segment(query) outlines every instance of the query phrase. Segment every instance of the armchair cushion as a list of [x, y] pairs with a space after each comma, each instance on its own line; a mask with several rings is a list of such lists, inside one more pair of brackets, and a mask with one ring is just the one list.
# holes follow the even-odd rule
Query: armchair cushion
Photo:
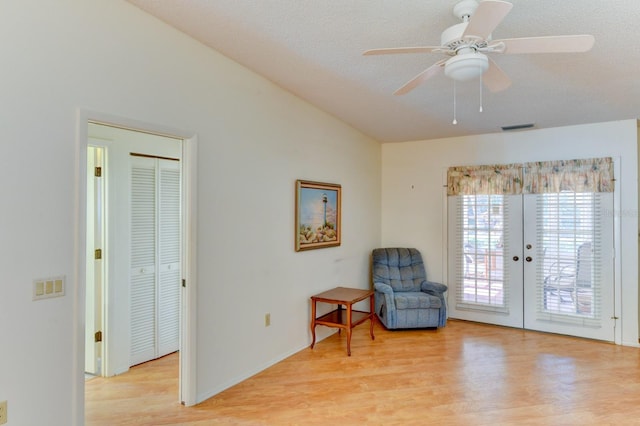
[[439, 298], [423, 292], [398, 292], [395, 296], [395, 306], [397, 310], [408, 309], [423, 309], [434, 308], [438, 309], [442, 306]]

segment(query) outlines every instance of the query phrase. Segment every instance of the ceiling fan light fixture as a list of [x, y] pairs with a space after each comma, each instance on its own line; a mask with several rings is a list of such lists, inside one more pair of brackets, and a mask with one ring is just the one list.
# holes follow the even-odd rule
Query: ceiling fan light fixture
[[[458, 0], [453, 12], [462, 22], [447, 28], [442, 32], [440, 46], [421, 46], [375, 49], [367, 50], [364, 55], [402, 54], [407, 53], [444, 53], [450, 57], [439, 61], [427, 68], [393, 93], [397, 95], [405, 94], [431, 78], [441, 73], [454, 80], [463, 82], [467, 80], [477, 79], [493, 92], [504, 90], [511, 85], [511, 81], [495, 62], [484, 54], [506, 54], [559, 53], [586, 52], [592, 48], [595, 40], [592, 35], [573, 35], [512, 38], [493, 40], [492, 34], [514, 6], [511, 2], [502, 0]], [[479, 78], [486, 72], [485, 78]]]
[[481, 76], [488, 68], [489, 64], [487, 56], [478, 52], [473, 52], [451, 57], [445, 64], [444, 71], [446, 76], [457, 81], [467, 81]]

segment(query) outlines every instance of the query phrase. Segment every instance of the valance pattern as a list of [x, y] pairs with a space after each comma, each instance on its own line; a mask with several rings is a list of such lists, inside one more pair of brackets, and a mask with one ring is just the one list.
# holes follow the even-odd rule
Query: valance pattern
[[464, 166], [450, 167], [447, 174], [447, 195], [474, 195], [478, 194], [495, 195], [512, 195], [522, 193], [522, 177], [521, 172], [522, 168], [520, 164], [511, 164], [509, 165]]
[[605, 158], [569, 160], [524, 163], [524, 179], [523, 192], [527, 194], [548, 193], [558, 193], [564, 191], [580, 193], [590, 192], [594, 193], [601, 192], [614, 192], [614, 177], [613, 162], [611, 157]]
[[613, 192], [615, 183], [612, 157], [603, 158], [534, 162], [519, 164], [468, 166], [457, 166], [449, 168], [447, 174], [447, 196], [466, 195], [507, 195], [549, 193], [558, 193], [564, 191], [568, 191], [580, 193], [589, 192]]

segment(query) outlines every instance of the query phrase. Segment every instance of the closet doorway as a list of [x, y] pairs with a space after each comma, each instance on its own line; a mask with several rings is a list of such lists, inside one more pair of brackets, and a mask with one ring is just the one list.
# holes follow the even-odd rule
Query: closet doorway
[[86, 282], [84, 302], [85, 318], [85, 372], [96, 375], [111, 376], [124, 373], [133, 365], [179, 351], [180, 361], [180, 401], [187, 405], [194, 405], [193, 381], [193, 344], [194, 290], [188, 291], [186, 285], [194, 265], [192, 233], [196, 226], [191, 220], [193, 199], [185, 200], [183, 193], [193, 189], [195, 171], [185, 168], [184, 154], [191, 159], [196, 147], [185, 148], [186, 143], [195, 143], [194, 139], [176, 137], [87, 120], [86, 225], [85, 274]]

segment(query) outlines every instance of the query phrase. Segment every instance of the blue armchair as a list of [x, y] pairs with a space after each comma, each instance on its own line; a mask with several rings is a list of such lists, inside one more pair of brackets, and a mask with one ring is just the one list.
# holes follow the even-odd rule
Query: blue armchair
[[375, 293], [375, 306], [376, 314], [384, 326], [389, 329], [443, 327], [446, 323], [446, 305], [444, 294], [447, 290], [447, 286], [443, 284], [427, 281], [422, 257], [419, 251], [413, 248], [379, 248], [372, 251], [372, 275]]

